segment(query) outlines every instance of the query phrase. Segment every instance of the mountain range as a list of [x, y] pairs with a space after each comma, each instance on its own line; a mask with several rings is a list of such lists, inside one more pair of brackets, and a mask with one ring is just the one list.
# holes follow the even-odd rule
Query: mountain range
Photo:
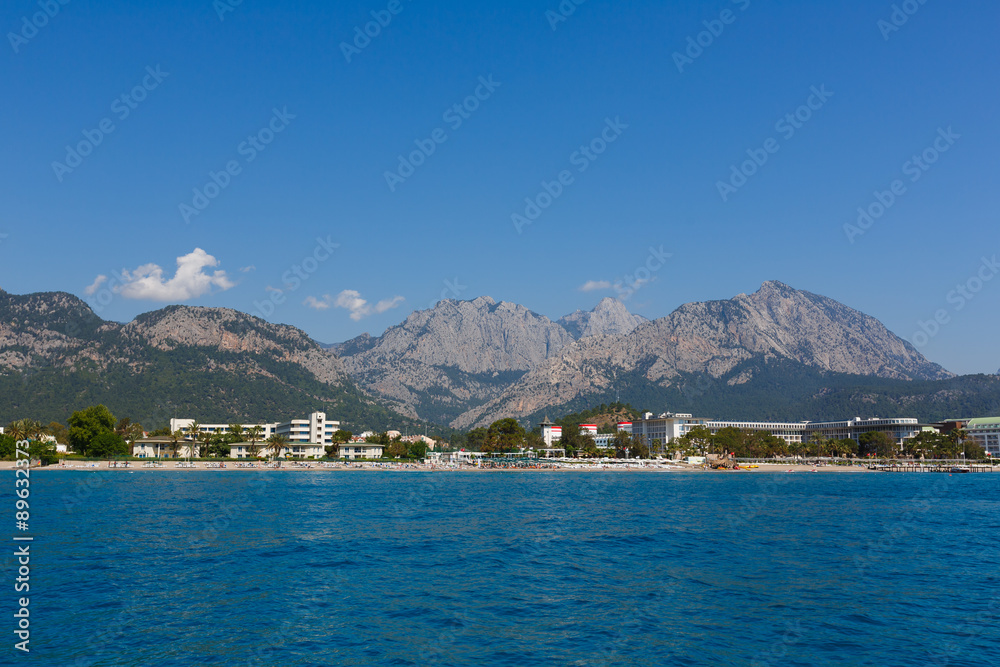
[[356, 430], [432, 422], [446, 428], [469, 429], [509, 415], [526, 422], [618, 399], [659, 412], [669, 409], [728, 419], [811, 419], [898, 415], [931, 420], [1000, 410], [1000, 376], [955, 376], [927, 359], [875, 319], [828, 298], [771, 281], [752, 294], [725, 300], [686, 304], [651, 322], [629, 312], [619, 300], [605, 298], [591, 312], [579, 311], [553, 321], [522, 306], [484, 296], [470, 301], [444, 300], [374, 337], [367, 334], [333, 346], [322, 346], [294, 327], [273, 324], [235, 310], [172, 306], [140, 316], [126, 324], [103, 321], [81, 300], [65, 293], [0, 296], [0, 420], [26, 416], [64, 421], [70, 411], [98, 401], [146, 420], [160, 421], [174, 411], [206, 421], [281, 419], [321, 409]]

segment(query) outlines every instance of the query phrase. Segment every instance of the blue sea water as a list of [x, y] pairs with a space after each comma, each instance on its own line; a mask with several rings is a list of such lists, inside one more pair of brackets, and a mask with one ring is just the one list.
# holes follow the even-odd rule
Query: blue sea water
[[[1, 664], [105, 665], [1000, 665], [1000, 475], [812, 474], [474, 473], [384, 472], [258, 473], [139, 471], [35, 472], [32, 480], [31, 654], [15, 652], [9, 630]], [[5, 608], [15, 609], [13, 560], [7, 555], [3, 572], [10, 583]], [[13, 514], [13, 476], [2, 493]]]

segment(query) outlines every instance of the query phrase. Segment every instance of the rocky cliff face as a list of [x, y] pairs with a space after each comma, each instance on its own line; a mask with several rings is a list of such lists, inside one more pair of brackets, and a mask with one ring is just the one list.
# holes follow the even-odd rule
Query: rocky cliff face
[[339, 359], [334, 353], [324, 350], [303, 332], [290, 326], [272, 324], [235, 310], [174, 306], [142, 315], [126, 325], [101, 320], [82, 300], [65, 293], [43, 293], [20, 296], [0, 292], [0, 368], [22, 370], [41, 366], [74, 369], [82, 359], [104, 364], [119, 362], [133, 363], [138, 371], [146, 362], [142, 353], [146, 347], [167, 351], [185, 347], [209, 348], [222, 352], [243, 353], [300, 365], [326, 384], [339, 384], [349, 379]]
[[[323, 348], [294, 327], [273, 324], [234, 310], [174, 306], [140, 316], [126, 325], [102, 320], [82, 300], [65, 293], [11, 295], [0, 291], [0, 393], [6, 400], [0, 410], [65, 419], [69, 413], [94, 401], [118, 405], [137, 418], [155, 413], [154, 406], [176, 406], [181, 410], [197, 410], [201, 419], [212, 413], [223, 419], [287, 418], [314, 409], [329, 409], [339, 406], [361, 422], [371, 415], [368, 400], [359, 395], [337, 355]], [[388, 414], [379, 407], [378, 419]]]
[[630, 313], [622, 302], [616, 299], [608, 297], [602, 300], [593, 311], [577, 311], [558, 320], [559, 324], [576, 339], [593, 336], [608, 335], [621, 335], [629, 333], [642, 323], [648, 321], [643, 317]]
[[437, 418], [445, 414], [456, 414], [497, 394], [519, 376], [536, 367], [573, 342], [573, 338], [559, 325], [516, 304], [495, 301], [488, 296], [470, 301], [441, 300], [433, 309], [414, 312], [400, 325], [390, 328], [379, 338], [363, 336], [338, 346], [346, 369], [357, 382], [369, 390], [397, 402], [397, 407], [409, 414]]
[[[0, 390], [11, 392], [27, 405], [44, 399], [54, 404], [80, 395], [121, 397], [123, 382], [145, 393], [170, 393], [173, 404], [185, 399], [233, 415], [309, 409], [324, 401], [360, 422], [382, 409], [379, 419], [399, 419], [383, 409], [386, 405], [407, 415], [465, 428], [508, 416], [521, 417], [614, 390], [623, 377], [639, 390], [681, 387], [680, 379], [697, 374], [752, 393], [761, 360], [795, 364], [810, 370], [898, 380], [934, 380], [952, 377], [874, 319], [827, 298], [769, 281], [753, 294], [722, 301], [686, 304], [664, 318], [648, 322], [630, 314], [621, 303], [608, 298], [590, 313], [577, 312], [555, 323], [518, 305], [482, 297], [472, 301], [442, 301], [432, 309], [416, 312], [378, 338], [365, 335], [327, 350], [293, 327], [274, 325], [234, 310], [173, 306], [140, 316], [124, 325], [99, 319], [82, 300], [65, 293], [10, 295], [0, 290]], [[31, 391], [22, 378], [49, 373], [49, 385]], [[351, 378], [378, 399], [376, 405], [355, 390]]]
[[[791, 288], [779, 282], [767, 282], [754, 295], [740, 295], [728, 301], [685, 304], [666, 317], [640, 325], [626, 335], [583, 338], [525, 376], [497, 398], [462, 415], [452, 423], [457, 427], [479, 426], [501, 416], [521, 417], [551, 406], [561, 405], [586, 394], [609, 390], [616, 378], [645, 368], [645, 381], [667, 387], [682, 373], [704, 373], [714, 378], [722, 377], [738, 365], [755, 357], [787, 359], [826, 371], [898, 379], [945, 379], [953, 375], [927, 360], [908, 343], [891, 333], [878, 321], [828, 298]], [[727, 380], [731, 385], [752, 382], [751, 372]]]

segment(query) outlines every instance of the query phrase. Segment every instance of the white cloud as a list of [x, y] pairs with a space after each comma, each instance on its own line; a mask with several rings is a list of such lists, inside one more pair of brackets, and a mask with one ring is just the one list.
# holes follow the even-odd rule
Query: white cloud
[[264, 290], [275, 294], [283, 294], [283, 290], [279, 288], [276, 288], [270, 285], [268, 285]]
[[243, 267], [238, 270], [241, 271], [239, 272], [246, 273], [257, 270], [255, 265], [248, 265], [250, 266]]
[[140, 299], [167, 302], [183, 301], [202, 296], [214, 287], [224, 291], [232, 288], [237, 284], [230, 280], [225, 271], [218, 270], [211, 274], [204, 272], [204, 268], [218, 266], [219, 260], [197, 247], [193, 252], [177, 258], [177, 271], [173, 277], [165, 280], [163, 270], [160, 266], [151, 263], [139, 267], [132, 272], [122, 271], [123, 284], [114, 286], [114, 291], [129, 299]]
[[612, 288], [612, 283], [608, 281], [588, 281], [578, 289], [579, 291], [586, 292], [609, 290]]
[[319, 299], [312, 296], [308, 296], [303, 303], [305, 306], [318, 310], [326, 310], [334, 305], [334, 299], [328, 294]]
[[84, 293], [89, 296], [92, 295], [107, 281], [108, 277], [102, 274], [97, 276], [92, 284], [85, 288]]
[[[374, 314], [379, 314], [400, 306], [405, 299], [401, 296], [395, 296], [390, 299], [383, 300], [372, 306], [355, 290], [344, 290], [332, 302], [332, 306], [349, 310], [351, 319], [357, 321]], [[326, 295], [321, 303], [325, 303], [330, 297]]]

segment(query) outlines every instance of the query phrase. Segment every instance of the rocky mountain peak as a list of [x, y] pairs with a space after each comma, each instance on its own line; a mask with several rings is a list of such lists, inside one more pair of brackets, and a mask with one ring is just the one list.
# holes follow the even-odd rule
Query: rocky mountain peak
[[610, 297], [606, 297], [600, 301], [592, 311], [585, 311], [579, 310], [558, 320], [559, 324], [577, 339], [593, 336], [608, 335], [621, 335], [629, 333], [646, 320], [640, 316], [630, 313], [627, 308], [620, 300]]

